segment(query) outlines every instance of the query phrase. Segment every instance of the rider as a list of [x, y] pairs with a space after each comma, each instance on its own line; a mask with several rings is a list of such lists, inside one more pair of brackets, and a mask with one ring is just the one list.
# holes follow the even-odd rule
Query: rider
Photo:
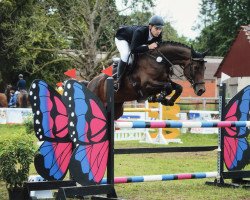
[[164, 22], [161, 16], [155, 15], [150, 18], [148, 26], [124, 26], [120, 27], [116, 33], [115, 38], [115, 43], [120, 54], [121, 59], [118, 65], [117, 76], [117, 80], [115, 84], [115, 90], [119, 90], [121, 83], [121, 78], [124, 72], [129, 58], [130, 52], [133, 54], [138, 53], [143, 53], [148, 51], [149, 50], [155, 49], [162, 40], [162, 31], [164, 24]]
[[24, 91], [26, 91], [26, 82], [23, 78], [23, 76], [24, 75], [20, 74], [17, 76], [19, 77], [19, 81], [17, 83], [17, 87], [19, 92]]

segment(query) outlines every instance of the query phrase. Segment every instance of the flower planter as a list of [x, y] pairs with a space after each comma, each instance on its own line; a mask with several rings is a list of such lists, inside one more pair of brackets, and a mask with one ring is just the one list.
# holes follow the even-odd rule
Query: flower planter
[[25, 200], [29, 199], [27, 197], [27, 193], [26, 193], [24, 188], [22, 187], [16, 187], [18, 188], [14, 188], [8, 189], [9, 199], [10, 200]]

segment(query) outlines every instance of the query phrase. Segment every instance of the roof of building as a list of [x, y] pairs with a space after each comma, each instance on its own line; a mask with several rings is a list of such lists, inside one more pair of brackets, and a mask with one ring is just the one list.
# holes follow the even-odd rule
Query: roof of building
[[222, 77], [221, 76], [221, 72], [225, 73], [232, 77], [243, 77], [250, 76], [250, 56], [249, 58], [250, 52], [250, 25], [245, 25], [247, 26], [241, 26], [241, 27], [226, 55], [220, 65], [218, 69], [214, 75], [218, 78]]

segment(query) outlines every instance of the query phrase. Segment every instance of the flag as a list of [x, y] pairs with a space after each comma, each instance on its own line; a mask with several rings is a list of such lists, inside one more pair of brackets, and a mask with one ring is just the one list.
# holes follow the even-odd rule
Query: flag
[[76, 78], [76, 69], [74, 69], [76, 68], [69, 70], [63, 73], [66, 75], [72, 78]]
[[112, 65], [107, 68], [102, 70], [101, 72], [109, 76], [112, 76], [113, 75], [112, 70], [113, 72], [113, 66]]
[[57, 84], [56, 82], [57, 87], [62, 87], [63, 83], [62, 82], [58, 82]]

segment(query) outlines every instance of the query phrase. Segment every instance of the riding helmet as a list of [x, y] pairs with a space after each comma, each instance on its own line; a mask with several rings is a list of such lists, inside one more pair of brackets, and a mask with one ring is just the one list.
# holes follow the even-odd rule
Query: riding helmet
[[164, 27], [164, 22], [162, 17], [158, 15], [155, 15], [151, 17], [149, 21], [149, 25], [153, 25], [157, 27], [158, 28], [162, 28], [163, 25]]
[[19, 78], [23, 78], [23, 75], [21, 74], [18, 75]]

